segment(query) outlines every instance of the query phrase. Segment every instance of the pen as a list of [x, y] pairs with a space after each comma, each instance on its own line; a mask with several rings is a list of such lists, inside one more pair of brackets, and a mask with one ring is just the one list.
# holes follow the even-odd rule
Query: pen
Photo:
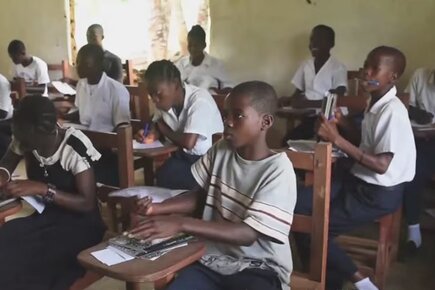
[[149, 131], [149, 123], [145, 123], [144, 126], [144, 130], [143, 128], [144, 132], [144, 137], [146, 137], [148, 135]]

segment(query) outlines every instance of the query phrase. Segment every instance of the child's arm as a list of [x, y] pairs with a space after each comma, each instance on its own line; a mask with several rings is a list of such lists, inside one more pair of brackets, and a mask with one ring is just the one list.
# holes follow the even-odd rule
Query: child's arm
[[194, 147], [196, 143], [198, 138], [198, 134], [178, 132], [171, 129], [163, 120], [164, 119], [161, 119], [156, 122], [156, 125], [160, 133], [171, 140], [175, 145], [182, 147], [189, 150], [193, 148]]
[[[55, 193], [53, 196], [53, 203], [68, 209], [79, 212], [87, 212], [92, 210], [96, 205], [95, 195], [96, 189], [96, 185], [93, 171], [91, 168], [75, 175], [75, 181], [77, 189], [77, 193], [69, 193], [55, 188]], [[46, 196], [48, 194], [48, 184], [42, 182], [29, 180], [19, 180], [17, 181], [12, 181], [5, 185], [4, 189], [6, 194], [17, 197], [29, 195], [33, 195]]]
[[236, 223], [224, 221], [206, 221], [190, 217], [186, 217], [173, 215], [171, 216], [152, 216], [146, 219], [137, 227], [130, 232], [132, 234], [139, 238], [149, 240], [160, 238], [165, 238], [182, 232], [211, 240], [235, 245], [248, 246], [255, 242], [258, 239], [259, 233], [243, 222]]
[[326, 141], [331, 142], [348, 155], [362, 165], [375, 172], [379, 174], [384, 174], [387, 170], [389, 166], [394, 155], [393, 153], [388, 153], [373, 154], [363, 151], [341, 136], [338, 131], [336, 125], [334, 121], [329, 121], [323, 116], [321, 116], [321, 123], [318, 130], [318, 135]]
[[0, 168], [5, 168], [0, 170], [0, 187], [1, 187], [7, 183], [10, 179], [12, 174], [15, 170], [22, 158], [22, 156], [16, 154], [10, 149], [9, 148], [3, 157], [0, 162]]

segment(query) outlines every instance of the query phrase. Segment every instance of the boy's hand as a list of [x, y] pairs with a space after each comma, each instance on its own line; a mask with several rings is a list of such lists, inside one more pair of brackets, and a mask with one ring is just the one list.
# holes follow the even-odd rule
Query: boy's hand
[[47, 193], [48, 187], [47, 189], [47, 184], [40, 182], [28, 180], [18, 180], [16, 181], [12, 181], [8, 183], [3, 187], [6, 194], [10, 196], [17, 197], [32, 195], [43, 195]]
[[137, 201], [136, 208], [137, 213], [141, 215], [152, 215], [153, 213], [153, 207], [152, 198], [148, 197], [146, 197], [141, 199], [140, 199]]
[[179, 216], [173, 215], [168, 216], [155, 216], [147, 217], [146, 219], [139, 223], [140, 224], [128, 233], [134, 235], [135, 238], [142, 239], [149, 241], [159, 238], [165, 238], [173, 236], [181, 232], [182, 230], [182, 222], [183, 218]]
[[337, 129], [336, 122], [335, 120], [328, 121], [325, 117], [325, 116], [321, 115], [320, 118], [320, 122], [317, 131], [317, 135], [325, 141], [333, 143], [335, 143], [339, 136], [340, 136], [339, 133]]

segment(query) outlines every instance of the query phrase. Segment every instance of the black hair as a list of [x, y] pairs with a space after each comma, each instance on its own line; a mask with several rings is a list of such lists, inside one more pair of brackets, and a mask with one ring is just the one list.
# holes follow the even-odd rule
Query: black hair
[[20, 40], [13, 40], [9, 43], [8, 48], [8, 53], [12, 55], [23, 53], [25, 53], [26, 49], [24, 43]]
[[405, 69], [406, 65], [406, 58], [404, 54], [398, 49], [393, 47], [385, 46], [379, 46], [372, 50], [369, 54], [369, 55], [376, 54], [380, 54], [380, 55], [392, 58], [393, 62], [391, 65], [395, 73], [397, 73], [399, 78], [402, 75]]
[[104, 53], [103, 49], [99, 45], [93, 44], [87, 44], [83, 46], [82, 46], [78, 52], [78, 55], [82, 55], [84, 57], [88, 57], [93, 58], [97, 65], [101, 65], [102, 67], [104, 60]]
[[176, 66], [172, 62], [168, 60], [158, 60], [160, 61], [155, 61], [150, 64], [146, 70], [144, 74], [144, 79], [149, 83], [156, 83], [165, 81], [166, 82], [170, 82], [177, 81], [181, 83], [181, 79], [180, 72]]
[[56, 110], [52, 102], [46, 97], [39, 95], [30, 95], [21, 99], [14, 111], [12, 120], [14, 125], [18, 125], [22, 128], [34, 128], [38, 132], [45, 134], [50, 134], [54, 132], [56, 128], [57, 123], [57, 119]]
[[194, 25], [188, 33], [188, 37], [191, 37], [204, 43], [206, 42], [206, 34], [203, 28], [199, 25]]
[[250, 82], [245, 82], [238, 85], [231, 90], [230, 96], [235, 96], [242, 95], [249, 96], [251, 100], [251, 104], [257, 112], [261, 113], [265, 113], [273, 115], [275, 114], [278, 108], [278, 98], [275, 89], [269, 84], [265, 82], [261, 81], [248, 81]]
[[330, 42], [333, 47], [335, 43], [335, 34], [334, 30], [330, 27], [326, 25], [321, 24], [316, 26], [313, 29], [313, 31], [317, 31], [319, 32], [326, 37], [326, 39]]
[[95, 33], [100, 35], [104, 35], [104, 31], [103, 27], [99, 24], [93, 24], [88, 27], [87, 32], [91, 32], [91, 31]]

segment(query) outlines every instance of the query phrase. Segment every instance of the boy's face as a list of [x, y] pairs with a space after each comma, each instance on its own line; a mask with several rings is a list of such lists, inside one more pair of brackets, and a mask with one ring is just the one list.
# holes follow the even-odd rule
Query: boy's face
[[310, 52], [315, 59], [316, 57], [328, 54], [333, 45], [326, 35], [320, 31], [318, 30], [313, 30], [310, 37], [309, 48]]
[[363, 74], [363, 80], [362, 85], [365, 90], [370, 93], [370, 92], [381, 91], [395, 83], [398, 77], [396, 72], [394, 72], [394, 58], [390, 56], [382, 55], [382, 53], [370, 53], [364, 63]]
[[102, 71], [99, 69], [94, 59], [93, 58], [79, 53], [77, 57], [77, 63], [76, 67], [79, 78], [87, 78]]
[[19, 53], [9, 54], [9, 55], [14, 64], [21, 64], [24, 60], [25, 53], [23, 53], [17, 52]]
[[204, 50], [206, 46], [206, 44], [205, 43], [194, 38], [195, 37], [188, 36], [188, 50], [190, 55], [192, 59], [196, 59], [202, 56]]
[[164, 111], [168, 111], [174, 106], [176, 97], [180, 88], [181, 90], [180, 84], [175, 81], [169, 82], [171, 81], [162, 81], [155, 84], [151, 83], [147, 83], [148, 93], [152, 100], [155, 104], [157, 108]]
[[102, 42], [104, 38], [104, 36], [100, 34], [102, 33], [97, 33], [96, 31], [92, 30], [88, 30], [86, 36], [87, 36], [87, 40], [88, 44], [93, 44], [97, 45], [102, 46]]
[[224, 120], [224, 138], [232, 148], [236, 149], [255, 144], [258, 140], [264, 129], [264, 120], [267, 114], [259, 113], [251, 104], [251, 97], [244, 95], [233, 95], [231, 94], [225, 99], [223, 116]]

